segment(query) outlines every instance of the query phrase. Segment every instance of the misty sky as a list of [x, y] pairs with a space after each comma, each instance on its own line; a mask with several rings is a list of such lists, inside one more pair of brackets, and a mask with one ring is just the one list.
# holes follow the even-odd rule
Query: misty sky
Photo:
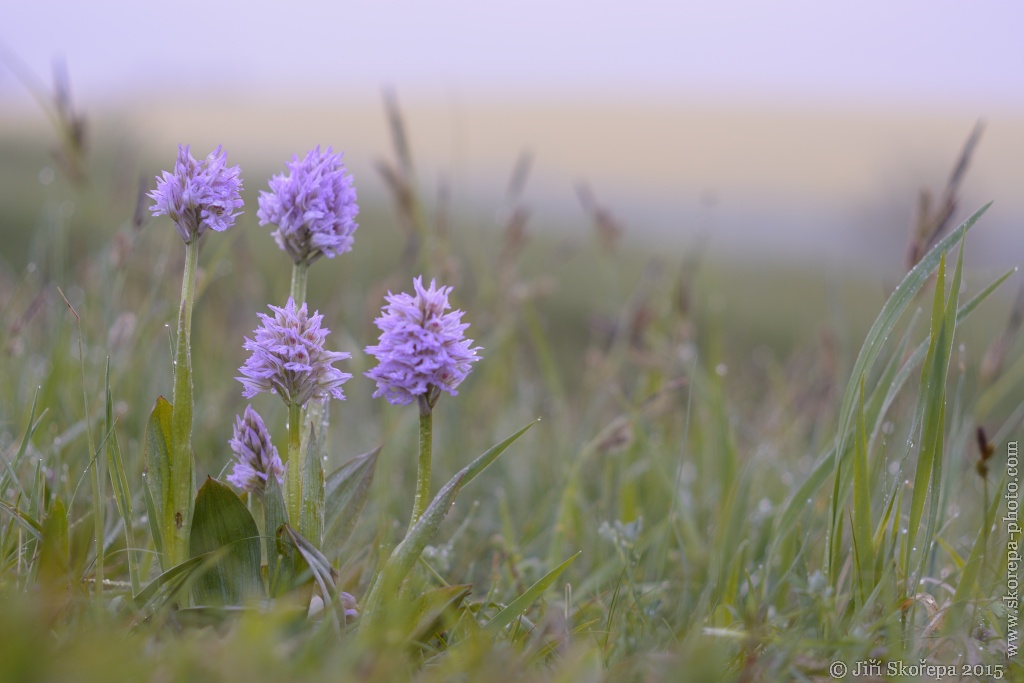
[[[1024, 97], [1024, 3], [927, 0], [756, 0], [595, 2], [591, 0], [494, 2], [459, 0], [423, 2], [229, 2], [178, 0], [172, 3], [93, 1], [9, 0], [0, 7], [0, 46], [48, 82], [54, 57], [65, 57], [77, 96], [84, 101], [172, 91], [302, 93], [319, 90], [339, 98], [374, 93], [385, 83], [407, 92], [459, 91], [501, 95], [553, 96], [638, 94], [671, 97], [747, 97], [784, 100], [877, 101], [1021, 110]], [[25, 96], [9, 68], [0, 67], [0, 95], [11, 102]]]

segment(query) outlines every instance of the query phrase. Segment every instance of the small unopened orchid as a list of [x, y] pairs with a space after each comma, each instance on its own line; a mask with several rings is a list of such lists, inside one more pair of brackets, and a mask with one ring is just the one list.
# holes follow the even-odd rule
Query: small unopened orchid
[[279, 483], [283, 483], [284, 467], [262, 418], [249, 404], [242, 415], [236, 417], [232, 439], [228, 442], [235, 456], [232, 473], [226, 478], [229, 482], [241, 490], [260, 495], [264, 493], [269, 476], [273, 474]]

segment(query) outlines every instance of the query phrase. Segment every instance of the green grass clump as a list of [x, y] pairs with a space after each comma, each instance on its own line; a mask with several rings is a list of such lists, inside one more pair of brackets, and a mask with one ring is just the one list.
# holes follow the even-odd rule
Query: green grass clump
[[[934, 247], [894, 289], [867, 333], [826, 331], [820, 343], [773, 348], [742, 333], [743, 321], [724, 316], [688, 258], [644, 268], [648, 257], [596, 243], [561, 245], [519, 234], [436, 229], [426, 206], [399, 203], [399, 222], [381, 205], [365, 205], [354, 253], [312, 269], [307, 299], [335, 332], [334, 348], [353, 352], [346, 401], [332, 408], [324, 470], [377, 463], [362, 516], [329, 528], [321, 557], [294, 540], [287, 550], [302, 555], [310, 579], [298, 591], [236, 605], [195, 604], [183, 598], [232, 552], [216, 548], [162, 574], [143, 484], [148, 419], [172, 385], [170, 334], [181, 267], [180, 240], [168, 224], [136, 225], [129, 198], [98, 206], [93, 186], [55, 185], [41, 203], [63, 195], [90, 209], [57, 218], [40, 209], [42, 228], [1, 265], [0, 294], [0, 680], [565, 680], [763, 681], [827, 679], [832, 661], [1004, 667], [1004, 680], [1021, 674], [1007, 653], [1009, 540], [1006, 524], [1007, 454], [1021, 421], [1019, 357], [995, 382], [980, 378], [975, 354], [959, 348], [964, 329], [977, 334], [975, 311], [1010, 273], [965, 293], [962, 255], [981, 210]], [[398, 291], [423, 270], [451, 285], [485, 357], [433, 424], [436, 480], [453, 482], [421, 518], [446, 518], [435, 537], [406, 533], [416, 472], [417, 411], [390, 410], [372, 398], [363, 348], [377, 338], [373, 322], [387, 289]], [[238, 226], [202, 251], [192, 334], [195, 398], [193, 443], [198, 481], [221, 478], [228, 462], [232, 418], [245, 407], [235, 376], [257, 313], [287, 292], [288, 266], [254, 218], [252, 194]], [[355, 595], [363, 614], [346, 627], [310, 598], [315, 593]], [[261, 407], [272, 434], [282, 435], [286, 410], [270, 401]], [[778, 319], [778, 338], [821, 323], [810, 312], [804, 320]], [[500, 459], [487, 449], [540, 418]], [[12, 232], [32, 232], [21, 206], [4, 210]], [[994, 449], [980, 462], [974, 447], [978, 424], [986, 426]], [[733, 293], [784, 308], [769, 289]]]

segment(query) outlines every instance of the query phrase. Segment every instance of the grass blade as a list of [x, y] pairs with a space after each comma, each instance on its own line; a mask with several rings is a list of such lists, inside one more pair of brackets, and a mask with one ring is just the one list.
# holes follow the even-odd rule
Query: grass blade
[[503, 629], [510, 624], [546, 591], [557, 579], [580, 555], [583, 551], [579, 551], [549, 572], [503, 609], [485, 625], [484, 630], [491, 633], [495, 633]]
[[133, 594], [138, 592], [141, 586], [135, 554], [135, 544], [131, 495], [128, 480], [124, 470], [123, 462], [114, 427], [112, 401], [110, 387], [109, 357], [105, 369], [105, 428], [107, 443], [108, 470], [113, 488], [116, 505], [124, 526], [127, 557]]
[[[899, 319], [931, 276], [932, 272], [944, 264], [946, 252], [969, 231], [992, 204], [988, 203], [974, 213], [956, 229], [936, 244], [908, 273], [890, 296], [869, 331], [856, 360], [841, 404], [836, 439], [834, 473], [838, 475], [841, 459], [845, 458], [848, 435], [854, 416], [854, 404], [861, 379], [870, 371]], [[840, 500], [833, 501], [829, 528], [837, 529], [837, 516], [847, 490], [844, 485], [835, 492]], [[836, 537], [832, 534], [824, 557], [830, 558], [834, 557]], [[829, 567], [828, 575], [833, 574]]]

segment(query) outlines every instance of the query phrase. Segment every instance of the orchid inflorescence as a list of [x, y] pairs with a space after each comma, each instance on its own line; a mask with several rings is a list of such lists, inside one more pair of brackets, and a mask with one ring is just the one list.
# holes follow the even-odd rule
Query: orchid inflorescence
[[[293, 260], [292, 292], [284, 306], [269, 305], [270, 314], [259, 313], [260, 326], [241, 345], [250, 354], [238, 370], [243, 396], [251, 399], [264, 392], [278, 395], [288, 407], [288, 456], [282, 460], [261, 415], [249, 404], [235, 420], [230, 446], [234, 463], [226, 481], [248, 496], [250, 511], [265, 503], [268, 516], [284, 508], [288, 537], [320, 547], [324, 539], [324, 477], [315, 420], [307, 421], [307, 411], [325, 410], [330, 399], [345, 400], [342, 385], [353, 376], [333, 366], [352, 357], [346, 352], [328, 350], [324, 315], [310, 311], [305, 295], [308, 267], [322, 255], [330, 259], [352, 250], [358, 210], [355, 188], [339, 153], [318, 147], [287, 164], [288, 174], [275, 175], [259, 198], [258, 223], [276, 225], [271, 237]], [[173, 173], [164, 171], [151, 195], [153, 215], [169, 215], [187, 247], [175, 371], [175, 389], [168, 463], [155, 463], [172, 481], [155, 492], [159, 518], [153, 529], [169, 541], [160, 558], [165, 571], [185, 561], [196, 551], [189, 538], [194, 513], [196, 518], [194, 460], [191, 452], [192, 406], [190, 330], [200, 238], [209, 229], [220, 232], [232, 226], [242, 207], [240, 169], [228, 166], [221, 146], [200, 162], [193, 158], [187, 145], [181, 145]], [[479, 357], [471, 339], [466, 339], [462, 310], [451, 310], [448, 298], [452, 290], [432, 280], [426, 288], [421, 275], [413, 280], [413, 293], [389, 293], [376, 324], [382, 330], [377, 344], [364, 349], [378, 360], [378, 366], [364, 374], [378, 385], [373, 395], [398, 406], [417, 402], [420, 409], [419, 470], [410, 533], [424, 510], [430, 493], [431, 413], [442, 392], [454, 396]], [[266, 516], [268, 540], [283, 532], [282, 517]], [[354, 597], [340, 591], [345, 619], [358, 615]], [[267, 545], [268, 575], [275, 574], [277, 545]], [[237, 543], [253, 541], [252, 531]]]

